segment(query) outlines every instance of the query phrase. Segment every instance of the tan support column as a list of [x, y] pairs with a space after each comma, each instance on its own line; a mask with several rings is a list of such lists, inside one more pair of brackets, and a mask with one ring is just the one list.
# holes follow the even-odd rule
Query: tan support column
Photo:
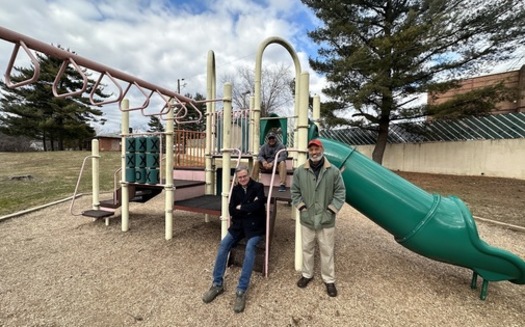
[[319, 130], [320, 128], [320, 97], [319, 95], [315, 95], [313, 98], [313, 120]]
[[[209, 195], [214, 193], [214, 173], [212, 153], [213, 134], [212, 129], [214, 110], [214, 102], [210, 101], [215, 99], [215, 85], [216, 81], [215, 76], [215, 63], [214, 52], [210, 50], [208, 53], [207, 68], [207, 91], [206, 100], [207, 98], [206, 107], [206, 135], [205, 158], [205, 194]], [[209, 222], [209, 215], [205, 213], [205, 222]]]
[[91, 143], [92, 149], [92, 206], [93, 210], [100, 210], [100, 202], [99, 198], [100, 190], [100, 170], [99, 165], [100, 159], [99, 146], [99, 142], [97, 139], [93, 139]]
[[128, 184], [126, 181], [126, 138], [129, 137], [129, 111], [125, 111], [129, 109], [129, 99], [124, 99], [121, 104], [121, 110], [123, 110], [121, 116], [121, 182], [120, 180], [121, 188], [121, 228], [124, 232], [129, 230], [129, 191]]
[[[298, 142], [296, 146], [297, 149], [307, 149], [308, 135], [308, 115], [309, 93], [309, 74], [304, 71], [301, 75], [299, 103], [298, 122], [297, 124], [298, 128]], [[300, 219], [298, 210], [295, 210], [296, 223], [295, 236], [295, 270], [300, 271], [302, 267], [302, 237]], [[297, 157], [298, 166], [305, 163], [307, 159], [307, 155], [306, 152], [298, 152]]]
[[166, 117], [166, 149], [165, 172], [165, 184], [164, 188], [165, 192], [165, 240], [171, 240], [173, 235], [173, 211], [174, 199], [173, 170], [173, 158], [174, 136], [174, 109], [171, 101], [169, 107]]
[[223, 119], [223, 135], [222, 166], [222, 177], [221, 210], [221, 239], [224, 238], [227, 233], [229, 218], [229, 203], [228, 203], [230, 184], [231, 156], [230, 150], [231, 144], [231, 132], [232, 110], [232, 85], [229, 83], [225, 83], [224, 88], [224, 96], [223, 100], [224, 104]]

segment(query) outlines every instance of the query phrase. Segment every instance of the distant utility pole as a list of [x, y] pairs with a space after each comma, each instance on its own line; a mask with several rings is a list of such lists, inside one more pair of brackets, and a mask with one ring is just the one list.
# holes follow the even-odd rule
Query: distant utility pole
[[184, 78], [180, 79], [177, 79], [177, 93], [180, 94], [180, 86], [181, 88], [180, 82], [185, 80], [184, 79]]

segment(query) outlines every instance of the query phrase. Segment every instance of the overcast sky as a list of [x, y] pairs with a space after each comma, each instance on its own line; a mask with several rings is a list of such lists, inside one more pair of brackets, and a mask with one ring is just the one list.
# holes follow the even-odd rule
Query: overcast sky
[[[307, 58], [315, 55], [315, 47], [306, 34], [319, 24], [311, 11], [298, 0], [3, 0], [0, 9], [0, 26], [49, 44], [59, 45], [72, 50], [82, 57], [92, 60], [168, 89], [177, 91], [177, 79], [183, 79], [181, 93], [205, 93], [207, 52], [214, 50], [218, 83], [221, 77], [234, 72], [236, 66], [254, 67], [256, 52], [260, 43], [270, 36], [277, 36], [286, 40], [293, 46], [301, 61], [302, 70], [310, 73], [311, 94], [320, 94], [325, 80], [309, 68]], [[285, 49], [278, 45], [270, 45], [264, 53], [263, 64], [280, 63], [294, 67], [291, 58]], [[105, 132], [118, 132], [120, 128], [120, 115], [117, 106], [106, 106], [104, 111], [109, 124], [97, 130]], [[0, 69], [3, 74], [14, 45], [0, 39]], [[147, 126], [148, 118], [141, 117], [140, 113], [134, 111], [131, 116], [131, 125], [136, 128]], [[515, 61], [495, 68], [495, 72], [519, 68], [522, 62]], [[216, 87], [222, 94], [222, 84]]]
[[[319, 93], [325, 80], [310, 70], [307, 60], [308, 53], [315, 54], [315, 49], [305, 33], [315, 27], [315, 16], [298, 0], [92, 0], [5, 0], [0, 7], [0, 26], [49, 44], [59, 45], [74, 51], [80, 56], [92, 60], [168, 89], [177, 90], [177, 79], [183, 79], [181, 93], [205, 93], [207, 54], [210, 49], [215, 52], [217, 79], [219, 84], [221, 76], [234, 72], [237, 65], [255, 67], [255, 58], [259, 43], [271, 36], [277, 36], [286, 40], [293, 46], [301, 61], [302, 70], [311, 72], [311, 93]], [[263, 65], [282, 62], [288, 66], [293, 67], [292, 59], [286, 50], [278, 45], [270, 45], [264, 53]], [[106, 132], [119, 131], [120, 121], [118, 109], [114, 106], [109, 106], [104, 109], [109, 122], [102, 130]], [[0, 40], [0, 69], [3, 75], [14, 44]], [[130, 125], [145, 125], [149, 119], [139, 117], [141, 113], [133, 112]], [[222, 84], [216, 87], [222, 94]], [[17, 64], [21, 64], [26, 54]]]

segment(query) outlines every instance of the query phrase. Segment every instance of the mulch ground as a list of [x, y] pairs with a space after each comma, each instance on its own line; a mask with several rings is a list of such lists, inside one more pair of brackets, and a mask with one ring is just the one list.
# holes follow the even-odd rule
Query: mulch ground
[[[290, 217], [290, 208], [285, 204], [279, 205], [271, 258], [270, 277], [265, 279], [258, 272], [253, 275], [245, 313], [233, 313], [234, 292], [240, 270], [237, 266], [227, 270], [225, 293], [209, 304], [203, 304], [201, 297], [211, 284], [211, 272], [220, 236], [220, 224], [217, 219], [206, 223], [202, 215], [175, 211], [174, 236], [170, 241], [164, 240], [163, 196], [146, 203], [131, 205], [130, 231], [121, 233], [120, 218], [113, 218], [107, 227], [104, 222], [69, 215], [69, 202], [0, 222], [0, 326], [91, 326], [412, 326], [523, 326], [525, 319], [525, 285], [516, 285], [509, 282], [490, 283], [488, 297], [485, 301], [479, 300], [479, 290], [470, 289], [471, 270], [431, 260], [409, 251], [396, 243], [391, 235], [347, 205], [338, 217], [336, 243], [336, 268], [339, 297], [328, 298], [318, 272], [313, 282], [304, 290], [294, 286], [300, 274], [294, 270], [294, 222]], [[478, 221], [478, 231], [484, 241], [525, 258], [525, 234]], [[89, 208], [91, 199], [87, 195], [77, 201], [75, 212]]]

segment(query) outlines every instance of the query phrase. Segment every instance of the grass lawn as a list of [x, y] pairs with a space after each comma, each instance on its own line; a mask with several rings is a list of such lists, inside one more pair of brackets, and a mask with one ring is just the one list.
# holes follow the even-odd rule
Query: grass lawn
[[[55, 152], [36, 152], [12, 153], [0, 152], [0, 190], [0, 216], [31, 208], [40, 205], [65, 198], [73, 194], [84, 158], [92, 154], [87, 151], [57, 151]], [[120, 152], [101, 152], [100, 167], [100, 191], [109, 191], [113, 189], [114, 172], [120, 167]], [[87, 159], [79, 188], [79, 193], [86, 193], [91, 192], [91, 159]], [[17, 180], [11, 177], [29, 175], [33, 178]]]

